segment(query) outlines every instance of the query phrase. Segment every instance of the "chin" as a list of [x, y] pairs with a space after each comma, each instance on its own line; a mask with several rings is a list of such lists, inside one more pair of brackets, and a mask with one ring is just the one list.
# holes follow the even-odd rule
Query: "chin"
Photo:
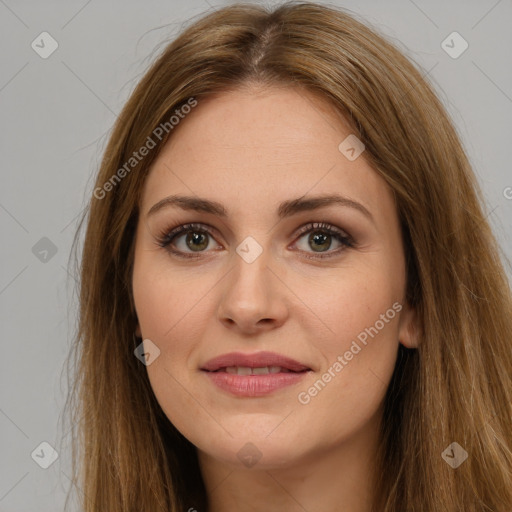
[[[190, 439], [206, 456], [240, 469], [252, 469], [267, 470], [292, 466], [296, 463], [297, 459], [305, 455], [304, 446], [300, 438], [294, 440], [293, 435], [283, 431], [280, 436], [272, 437], [272, 429], [262, 428], [253, 428], [251, 433], [238, 431], [237, 435], [231, 430], [233, 437], [226, 433], [222, 437], [216, 436], [214, 440], [210, 437], [194, 440]], [[300, 452], [297, 451], [300, 446]]]
[[248, 441], [244, 439], [239, 442], [235, 441], [226, 446], [213, 449], [210, 445], [205, 452], [207, 456], [219, 461], [223, 462], [238, 469], [257, 470], [269, 470], [294, 466], [299, 454], [295, 453], [296, 448], [292, 446], [283, 446], [281, 442], [279, 446], [275, 443], [260, 441]]

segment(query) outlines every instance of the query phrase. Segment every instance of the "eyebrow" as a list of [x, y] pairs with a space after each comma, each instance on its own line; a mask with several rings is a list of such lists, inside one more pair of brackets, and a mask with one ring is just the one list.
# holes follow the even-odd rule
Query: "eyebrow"
[[[279, 206], [277, 213], [279, 219], [283, 219], [304, 211], [312, 211], [324, 207], [335, 205], [352, 208], [362, 213], [370, 220], [374, 223], [374, 218], [368, 209], [360, 203], [349, 198], [334, 194], [323, 195], [307, 198], [302, 197], [295, 199], [282, 202]], [[224, 218], [228, 218], [228, 212], [222, 204], [218, 202], [195, 196], [177, 195], [173, 195], [164, 198], [152, 206], [148, 212], [147, 217], [153, 215], [164, 208], [173, 206], [186, 210], [208, 213]]]

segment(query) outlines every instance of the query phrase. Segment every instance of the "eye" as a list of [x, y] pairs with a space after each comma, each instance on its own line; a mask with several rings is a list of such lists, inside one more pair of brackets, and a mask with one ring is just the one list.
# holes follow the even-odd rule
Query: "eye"
[[[157, 242], [160, 247], [166, 248], [176, 256], [186, 258], [197, 258], [209, 248], [211, 249], [214, 229], [204, 224], [185, 224], [170, 230], [165, 230], [157, 236]], [[300, 248], [301, 252], [312, 254], [304, 257], [311, 259], [321, 259], [335, 256], [348, 247], [354, 247], [354, 240], [340, 229], [324, 222], [320, 223], [310, 223], [300, 228], [295, 235], [300, 237], [294, 245], [298, 244], [307, 234], [306, 246], [313, 249], [313, 254], [305, 248]], [[340, 245], [336, 250], [330, 252], [333, 240]], [[218, 244], [216, 248], [223, 248]]]
[[186, 247], [193, 252], [199, 253], [204, 252], [210, 245], [210, 240], [212, 236], [213, 229], [208, 226], [201, 224], [185, 224], [175, 228], [170, 231], [166, 230], [157, 237], [158, 244], [162, 247], [167, 249], [175, 255], [187, 258], [193, 258], [201, 255], [196, 256], [186, 251]]
[[[348, 247], [354, 247], [354, 240], [348, 235], [338, 228], [326, 223], [323, 222], [319, 223], [310, 223], [300, 228], [298, 235], [302, 235], [297, 243], [308, 234], [306, 241], [307, 247], [313, 248], [314, 255], [306, 255], [305, 257], [309, 259], [319, 259], [332, 257], [337, 255]], [[337, 250], [326, 252], [331, 248], [333, 238], [339, 245]], [[301, 250], [309, 254], [309, 251], [302, 249]]]

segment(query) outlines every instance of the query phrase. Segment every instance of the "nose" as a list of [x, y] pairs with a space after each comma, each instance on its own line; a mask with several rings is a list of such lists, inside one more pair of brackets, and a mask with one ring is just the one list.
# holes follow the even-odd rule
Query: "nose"
[[218, 319], [224, 326], [241, 334], [255, 334], [277, 328], [285, 322], [289, 312], [288, 296], [286, 286], [277, 275], [277, 272], [268, 267], [269, 262], [265, 251], [254, 261], [250, 264], [236, 254], [235, 258], [234, 267], [226, 277], [218, 308]]

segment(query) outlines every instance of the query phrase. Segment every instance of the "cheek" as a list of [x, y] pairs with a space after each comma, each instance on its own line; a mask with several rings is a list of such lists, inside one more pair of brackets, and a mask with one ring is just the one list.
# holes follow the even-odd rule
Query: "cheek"
[[[188, 320], [188, 315], [194, 312], [196, 307], [200, 305], [201, 299], [207, 292], [208, 287], [206, 282], [178, 272], [172, 272], [169, 265], [165, 261], [165, 254], [156, 255], [142, 249], [136, 252], [135, 258], [132, 285], [135, 305], [143, 336], [148, 338], [163, 341], [170, 336], [182, 320]], [[187, 321], [188, 327], [192, 323]]]
[[298, 399], [302, 405], [310, 404], [316, 409], [319, 416], [333, 415], [343, 417], [348, 414], [355, 419], [359, 414], [362, 421], [373, 414], [384, 396], [394, 369], [398, 347], [398, 321], [402, 306], [398, 300], [401, 296], [397, 279], [393, 284], [390, 272], [348, 272], [343, 280], [331, 281], [332, 285], [323, 295], [323, 300], [319, 294], [312, 297], [312, 307], [327, 327], [321, 337], [317, 337], [317, 350], [322, 354], [322, 368], [300, 389], [304, 394]]
[[150, 383], [156, 398], [166, 415], [176, 428], [187, 435], [196, 443], [201, 443], [201, 435], [194, 435], [190, 418], [201, 418], [203, 423], [208, 422], [204, 408], [198, 399], [200, 395], [190, 384], [188, 372], [193, 369], [187, 366], [191, 360], [190, 355], [194, 348], [193, 340], [200, 340], [205, 328], [200, 319], [210, 318], [205, 310], [206, 300], [200, 300], [212, 286], [202, 280], [185, 279], [178, 273], [169, 271], [158, 264], [142, 251], [140, 255], [136, 255], [133, 276], [133, 291], [138, 320], [143, 338], [149, 339], [159, 347], [160, 354], [146, 369]]
[[[294, 288], [297, 294], [307, 298], [307, 306], [321, 321], [324, 326], [318, 348], [332, 359], [333, 354], [338, 354], [350, 349], [352, 341], [358, 340], [361, 346], [370, 347], [370, 340], [379, 337], [382, 346], [389, 339], [397, 342], [399, 312], [401, 308], [399, 301], [401, 297], [400, 280], [392, 278], [393, 273], [379, 266], [379, 268], [348, 269], [326, 281], [319, 287], [306, 286], [302, 289]], [[314, 317], [310, 312], [309, 317]]]
[[[205, 339], [211, 326], [213, 317], [212, 290], [219, 277], [213, 274], [207, 275], [173, 270], [165, 260], [165, 255], [156, 256], [152, 253], [141, 252], [140, 257], [136, 256], [133, 275], [133, 292], [136, 311], [143, 338], [151, 340], [160, 350], [160, 355], [157, 361], [147, 367], [148, 376], [154, 385], [153, 389], [157, 397], [167, 393], [175, 399], [184, 393], [179, 386], [171, 392], [171, 388], [177, 383], [171, 378], [170, 374], [184, 384], [190, 379], [190, 372], [198, 371], [194, 365], [198, 358], [194, 356], [197, 352], [200, 341]], [[191, 387], [186, 383], [187, 389]]]
[[380, 412], [395, 365], [398, 347], [398, 319], [401, 306], [393, 297], [388, 288], [379, 288], [386, 291], [382, 293], [362, 287], [355, 287], [349, 295], [340, 293], [333, 297], [333, 305], [328, 310], [331, 315], [326, 321], [333, 331], [316, 346], [323, 358], [322, 368], [299, 388], [296, 399], [297, 407], [293, 416], [298, 424], [309, 425], [299, 433], [305, 445], [320, 444], [327, 448], [332, 444], [345, 440], [366, 428]]

